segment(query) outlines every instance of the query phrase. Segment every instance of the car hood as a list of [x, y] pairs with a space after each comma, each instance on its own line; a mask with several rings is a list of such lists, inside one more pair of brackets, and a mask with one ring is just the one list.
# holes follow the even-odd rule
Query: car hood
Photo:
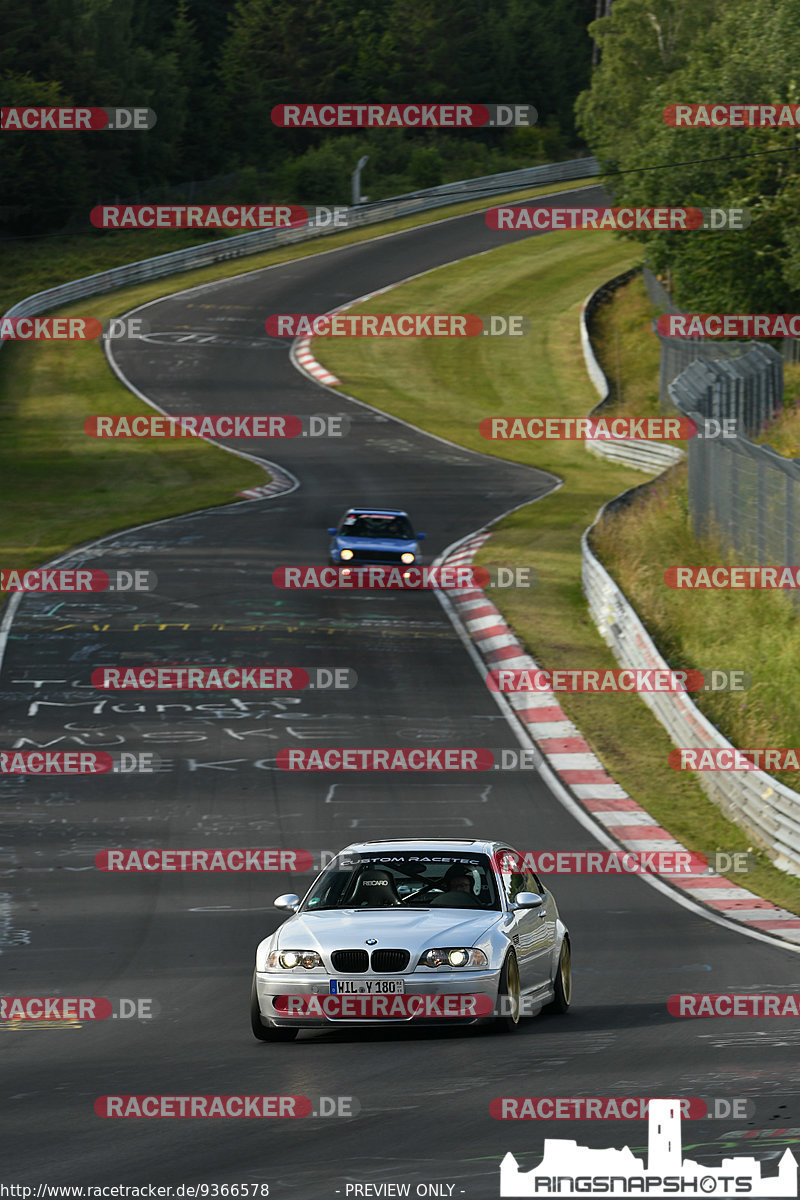
[[390, 538], [349, 537], [337, 534], [336, 541], [340, 547], [356, 550], [365, 548], [374, 550], [404, 552], [417, 545], [416, 539]]
[[277, 932], [279, 949], [315, 949], [321, 952], [329, 952], [336, 949], [363, 947], [367, 938], [375, 938], [379, 948], [403, 948], [420, 951], [433, 946], [473, 946], [488, 929], [504, 916], [500, 911], [492, 912], [437, 908], [388, 913], [381, 909], [342, 909], [302, 913], [290, 919]]

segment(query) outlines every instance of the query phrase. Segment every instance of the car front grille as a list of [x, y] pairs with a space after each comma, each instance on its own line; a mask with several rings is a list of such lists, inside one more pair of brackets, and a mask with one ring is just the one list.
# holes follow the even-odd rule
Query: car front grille
[[369, 961], [369, 956], [366, 950], [360, 949], [346, 949], [334, 951], [331, 956], [331, 960], [334, 970], [341, 973], [362, 973], [368, 971]]
[[371, 958], [371, 967], [373, 972], [380, 973], [403, 972], [408, 965], [410, 957], [409, 951], [402, 949], [382, 949], [373, 951]]

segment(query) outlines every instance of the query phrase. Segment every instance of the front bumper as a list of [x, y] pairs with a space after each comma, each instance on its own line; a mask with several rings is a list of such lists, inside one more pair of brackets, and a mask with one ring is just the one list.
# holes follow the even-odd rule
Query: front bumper
[[[370, 976], [348, 976], [318, 975], [304, 978], [271, 971], [256, 973], [256, 986], [261, 1016], [275, 1026], [303, 1028], [322, 1028], [334, 1025], [349, 1026], [427, 1025], [431, 1024], [472, 1025], [486, 1019], [486, 1015], [442, 1016], [411, 1015], [402, 1017], [322, 1016], [293, 1014], [289, 1016], [276, 1011], [274, 999], [280, 996], [326, 997], [330, 995], [329, 985], [331, 979], [348, 982], [366, 982]], [[476, 996], [487, 999], [494, 1009], [497, 1001], [501, 968], [483, 970], [430, 972], [429, 978], [419, 972], [391, 976], [404, 982], [405, 996], [437, 997], [442, 996]]]

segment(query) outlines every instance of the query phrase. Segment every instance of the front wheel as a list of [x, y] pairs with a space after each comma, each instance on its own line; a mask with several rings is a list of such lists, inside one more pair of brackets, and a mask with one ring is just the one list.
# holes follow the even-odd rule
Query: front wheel
[[494, 1021], [494, 1027], [497, 1032], [504, 1033], [514, 1032], [518, 1029], [521, 1012], [520, 983], [519, 970], [516, 956], [512, 950], [507, 956], [504, 963], [499, 984], [497, 1003], [498, 1012]]
[[250, 1003], [251, 1026], [253, 1034], [258, 1040], [268, 1042], [288, 1042], [294, 1040], [299, 1032], [298, 1028], [270, 1026], [262, 1023], [256, 983], [256, 976], [254, 972], [251, 986]]
[[555, 1014], [565, 1014], [570, 1007], [572, 991], [571, 948], [569, 939], [566, 935], [563, 941], [557, 970], [554, 982], [554, 1000], [543, 1009], [544, 1013]]

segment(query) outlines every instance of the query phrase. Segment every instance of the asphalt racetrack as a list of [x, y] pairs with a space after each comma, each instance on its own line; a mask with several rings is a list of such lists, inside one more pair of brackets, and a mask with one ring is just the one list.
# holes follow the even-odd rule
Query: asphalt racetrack
[[[791, 950], [713, 924], [635, 877], [577, 876], [549, 880], [572, 935], [576, 985], [570, 1015], [528, 1020], [514, 1037], [457, 1029], [306, 1032], [293, 1044], [260, 1044], [249, 1032], [248, 996], [255, 944], [282, 920], [271, 899], [311, 882], [277, 874], [106, 874], [94, 869], [95, 852], [110, 847], [284, 847], [334, 851], [353, 840], [409, 836], [503, 838], [522, 848], [592, 849], [596, 841], [533, 773], [332, 775], [279, 772], [273, 758], [281, 747], [428, 745], [518, 747], [517, 739], [434, 593], [277, 591], [270, 581], [275, 566], [326, 562], [327, 529], [350, 503], [405, 507], [427, 536], [426, 559], [513, 507], [540, 497], [555, 485], [552, 476], [461, 450], [316, 386], [291, 366], [287, 342], [266, 338], [263, 319], [271, 313], [321, 313], [367, 292], [501, 244], [478, 212], [205, 286], [146, 306], [150, 338], [116, 347], [117, 368], [133, 387], [169, 413], [343, 413], [353, 421], [348, 438], [272, 442], [268, 455], [300, 481], [294, 491], [271, 500], [241, 502], [116, 535], [68, 563], [155, 569], [160, 584], [153, 595], [25, 596], [12, 622], [2, 667], [0, 699], [7, 746], [154, 751], [162, 758], [158, 774], [86, 778], [3, 777], [0, 794], [6, 836], [0, 851], [0, 962], [4, 994], [122, 997], [152, 1001], [152, 1019], [17, 1026], [2, 1031], [2, 1175], [5, 1181], [123, 1184], [269, 1183], [270, 1196], [299, 1200], [334, 1200], [356, 1184], [453, 1185], [439, 1194], [487, 1200], [498, 1195], [498, 1163], [509, 1149], [528, 1168], [540, 1160], [543, 1136], [575, 1138], [582, 1145], [646, 1147], [646, 1123], [497, 1121], [489, 1104], [497, 1096], [712, 1096], [749, 1098], [756, 1106], [750, 1121], [685, 1121], [683, 1141], [714, 1166], [725, 1153], [756, 1153], [773, 1174], [768, 1139], [726, 1140], [729, 1133], [800, 1126], [795, 1083], [799, 1033], [786, 1021], [674, 1019], [665, 1006], [672, 992], [795, 991], [798, 958]], [[201, 662], [249, 665], [351, 667], [359, 682], [351, 691], [280, 694], [99, 693], [88, 682], [94, 667]], [[92, 1109], [99, 1095], [154, 1094], [355, 1096], [358, 1116], [278, 1120], [105, 1120]], [[235, 442], [236, 449], [263, 456], [263, 442]]]

